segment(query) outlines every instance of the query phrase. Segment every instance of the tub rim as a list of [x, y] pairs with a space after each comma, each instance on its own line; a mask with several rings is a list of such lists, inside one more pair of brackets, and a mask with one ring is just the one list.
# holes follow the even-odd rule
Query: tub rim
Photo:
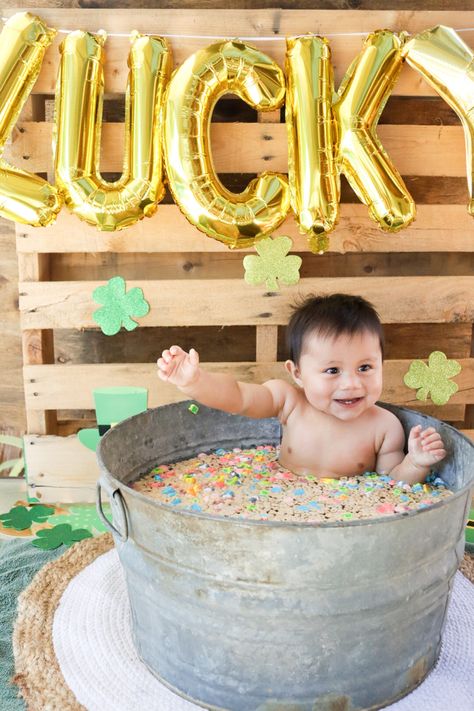
[[[102, 454], [102, 444], [115, 428], [111, 428], [102, 436], [96, 451], [100, 473], [97, 485], [104, 488], [111, 502], [117, 491], [123, 496], [121, 489], [125, 490], [127, 494], [136, 498], [143, 503], [147, 503], [156, 508], [178, 515], [192, 516], [197, 518], [221, 523], [245, 525], [263, 525], [281, 528], [287, 527], [316, 528], [338, 528], [374, 524], [388, 523], [405, 519], [435, 510], [459, 498], [471, 490], [474, 486], [474, 478], [450, 496], [424, 508], [411, 510], [406, 512], [386, 515], [376, 517], [343, 521], [281, 521], [273, 519], [256, 519], [235, 517], [177, 508], [161, 502], [135, 490], [129, 485], [115, 478], [105, 465]], [[474, 449], [474, 444], [467, 436], [451, 425], [413, 409], [378, 401], [376, 404], [392, 412], [394, 410], [417, 414], [425, 418], [435, 420], [452, 431]], [[140, 413], [121, 421], [117, 426], [124, 424], [136, 417], [142, 416], [146, 413]], [[170, 403], [170, 404], [149, 409], [154, 410], [180, 403]], [[468, 499], [464, 516], [469, 508], [470, 500]], [[190, 399], [183, 402], [195, 402]]]

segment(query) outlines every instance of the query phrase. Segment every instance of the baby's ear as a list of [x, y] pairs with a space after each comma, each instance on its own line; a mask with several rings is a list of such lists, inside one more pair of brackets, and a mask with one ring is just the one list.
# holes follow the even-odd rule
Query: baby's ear
[[298, 368], [292, 360], [287, 360], [285, 363], [285, 368], [291, 376], [293, 380], [297, 385], [302, 386], [302, 382], [300, 378], [300, 374]]

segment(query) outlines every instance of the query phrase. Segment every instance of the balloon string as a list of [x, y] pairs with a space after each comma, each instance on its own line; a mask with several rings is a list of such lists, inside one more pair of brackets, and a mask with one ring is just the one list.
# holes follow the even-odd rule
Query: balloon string
[[[172, 34], [156, 33], [156, 36], [174, 39], [200, 39], [219, 40], [226, 39], [221, 35], [192, 35]], [[243, 36], [236, 38], [231, 38], [246, 41], [251, 41], [255, 42], [262, 41], [286, 41], [286, 36]], [[321, 33], [321, 36], [332, 37], [365, 36], [369, 34], [369, 30], [365, 32], [352, 32], [330, 33]], [[110, 33], [103, 30], [99, 30], [90, 34], [96, 34], [103, 31], [109, 37], [130, 37], [130, 33]], [[474, 27], [470, 28], [465, 28], [453, 29], [457, 33], [474, 31]], [[56, 29], [56, 33], [69, 34], [74, 30], [62, 29]], [[296, 35], [292, 34], [291, 37], [304, 37], [308, 34]], [[3, 22], [7, 22], [9, 18], [5, 17], [0, 18]], [[151, 36], [152, 33], [139, 33], [145, 36]]]

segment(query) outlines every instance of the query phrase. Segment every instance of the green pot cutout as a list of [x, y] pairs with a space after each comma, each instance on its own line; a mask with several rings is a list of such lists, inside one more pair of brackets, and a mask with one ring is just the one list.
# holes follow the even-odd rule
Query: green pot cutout
[[98, 428], [86, 428], [78, 431], [77, 436], [81, 443], [89, 449], [96, 451], [100, 438], [106, 431], [119, 422], [127, 418], [145, 411], [147, 407], [147, 398], [148, 392], [146, 388], [134, 387], [118, 387], [98, 388], [93, 390]]
[[77, 435], [79, 440], [84, 446], [93, 451], [96, 451], [97, 446], [100, 440], [100, 436], [98, 428], [87, 428], [78, 431]]

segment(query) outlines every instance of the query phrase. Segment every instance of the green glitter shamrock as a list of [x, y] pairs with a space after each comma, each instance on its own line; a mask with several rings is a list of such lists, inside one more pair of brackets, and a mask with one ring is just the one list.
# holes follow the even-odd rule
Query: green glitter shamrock
[[448, 359], [444, 353], [439, 351], [430, 353], [427, 366], [422, 360], [416, 360], [411, 363], [408, 371], [404, 377], [404, 383], [410, 388], [418, 389], [416, 396], [418, 400], [426, 400], [430, 392], [432, 402], [436, 405], [443, 405], [447, 403], [452, 395], [458, 390], [458, 385], [448, 379], [455, 376], [462, 370], [460, 364], [454, 360]]
[[30, 528], [33, 522], [43, 522], [54, 513], [54, 508], [41, 505], [35, 505], [29, 509], [23, 506], [19, 506], [13, 507], [8, 513], [0, 514], [0, 520], [2, 521], [5, 528], [12, 528], [19, 531], [26, 530]]
[[93, 293], [93, 299], [104, 306], [93, 313], [93, 318], [105, 335], [114, 335], [119, 332], [122, 325], [130, 332], [139, 326], [130, 316], [143, 317], [149, 312], [150, 306], [145, 300], [141, 288], [135, 287], [126, 292], [125, 281], [122, 277], [117, 276], [110, 279], [107, 285], [97, 287]]
[[62, 545], [69, 546], [83, 539], [92, 537], [91, 532], [86, 529], [77, 529], [73, 530], [69, 524], [60, 524], [50, 529], [42, 529], [37, 532], [37, 536], [32, 542], [35, 546], [44, 550], [54, 550]]
[[300, 279], [299, 271], [302, 261], [301, 257], [294, 255], [287, 256], [292, 246], [292, 240], [286, 236], [280, 236], [274, 239], [266, 237], [254, 246], [260, 256], [252, 255], [245, 256], [243, 262], [245, 273], [244, 278], [247, 283], [253, 285], [258, 285], [264, 282], [268, 290], [278, 290], [277, 278], [286, 285], [296, 284]]

